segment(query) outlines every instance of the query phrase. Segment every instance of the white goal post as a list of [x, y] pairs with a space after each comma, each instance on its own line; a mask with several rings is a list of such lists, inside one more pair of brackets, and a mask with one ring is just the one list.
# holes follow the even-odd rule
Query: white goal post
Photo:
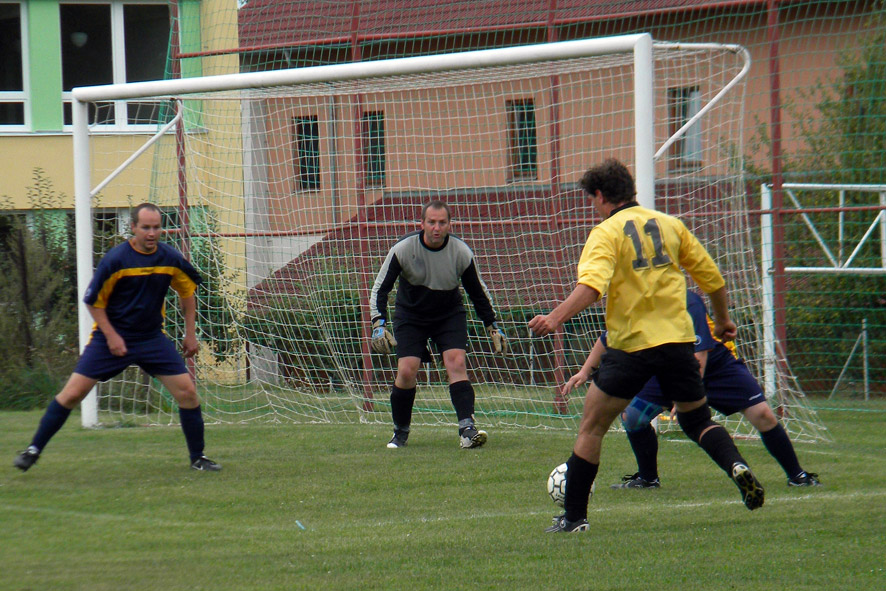
[[[592, 309], [551, 339], [529, 339], [525, 315], [549, 308], [571, 290], [578, 253], [596, 218], [575, 183], [586, 167], [613, 155], [634, 170], [640, 203], [681, 216], [711, 250], [729, 280], [737, 315], [750, 326], [739, 347], [754, 369], [762, 356], [756, 320], [760, 308], [758, 263], [753, 255], [741, 173], [743, 81], [751, 62], [745, 49], [735, 45], [662, 43], [642, 34], [448, 54], [251, 73], [73, 89], [73, 107], [78, 286], [81, 295], [91, 277], [95, 258], [92, 213], [110, 200], [153, 201], [169, 210], [170, 235], [209, 280], [197, 319], [205, 342], [194, 369], [208, 418], [216, 421], [390, 422], [387, 392], [393, 377], [391, 360], [368, 352], [368, 289], [384, 255], [397, 237], [415, 228], [420, 205], [437, 197], [453, 208], [453, 229], [472, 246], [515, 352], [504, 360], [492, 359], [469, 305], [469, 368], [477, 393], [477, 421], [502, 427], [573, 428], [581, 400], [567, 400], [558, 393], [602, 328], [600, 309]], [[145, 377], [127, 378], [84, 402], [83, 425], [97, 425], [100, 411], [126, 421], [175, 422], [168, 398]], [[105, 105], [126, 105], [128, 101], [169, 105], [148, 142], [137, 148], [88, 120]], [[422, 373], [414, 420], [418, 424], [451, 424], [454, 419], [440, 368], [431, 365]], [[792, 435], [816, 439], [815, 417], [793, 414]], [[81, 348], [93, 324], [81, 304]], [[175, 305], [167, 307], [174, 326]]]

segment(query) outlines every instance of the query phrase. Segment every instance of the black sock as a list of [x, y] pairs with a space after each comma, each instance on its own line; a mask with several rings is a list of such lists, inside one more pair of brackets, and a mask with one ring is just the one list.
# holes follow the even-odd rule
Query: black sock
[[31, 445], [41, 451], [64, 424], [72, 410], [64, 407], [54, 398], [49, 404], [39, 423], [38, 428], [32, 440]]
[[726, 429], [720, 425], [715, 423], [715, 426], [703, 434], [697, 444], [732, 478], [732, 466], [737, 462], [748, 464], [740, 454], [732, 438]]
[[392, 417], [395, 429], [401, 431], [408, 433], [410, 429], [412, 413], [416, 392], [416, 388], [402, 389], [393, 384], [390, 397]]
[[777, 461], [790, 479], [797, 476], [803, 472], [792, 444], [787, 433], [779, 422], [776, 427], [766, 432], [760, 432], [762, 441], [767, 450]]
[[449, 385], [450, 398], [456, 413], [459, 424], [459, 435], [469, 426], [473, 426], [473, 419], [475, 396], [473, 388], [469, 380], [463, 380]]
[[627, 433], [630, 444], [636, 458], [640, 477], [647, 481], [652, 482], [658, 478], [657, 467], [657, 458], [658, 444], [656, 430], [648, 423], [645, 428], [637, 431], [628, 431]]
[[564, 503], [566, 519], [573, 522], [587, 517], [587, 511], [591, 489], [599, 468], [599, 464], [594, 464], [587, 461], [573, 453], [567, 461], [566, 486], [565, 502]]
[[204, 448], [205, 444], [204, 439], [204, 423], [202, 415], [201, 407], [199, 406], [192, 409], [179, 408], [181, 427], [185, 437], [190, 457], [192, 461], [203, 455]]

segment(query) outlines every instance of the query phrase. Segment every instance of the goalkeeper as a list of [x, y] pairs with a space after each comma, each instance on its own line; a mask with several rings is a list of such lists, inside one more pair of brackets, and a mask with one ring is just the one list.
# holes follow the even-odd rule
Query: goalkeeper
[[[691, 291], [687, 291], [687, 305], [696, 333], [695, 350], [710, 406], [726, 416], [739, 412], [758, 430], [764, 446], [784, 470], [789, 487], [820, 486], [817, 474], [806, 472], [800, 465], [793, 446], [785, 430], [766, 401], [761, 388], [737, 353], [734, 343], [715, 338], [711, 333], [712, 321], [708, 315], [702, 297]], [[651, 424], [651, 420], [672, 404], [663, 397], [657, 378], [651, 378], [620, 416], [638, 465], [638, 472], [624, 477], [622, 482], [611, 486], [616, 489], [660, 488], [657, 461], [658, 442], [656, 432]], [[563, 395], [585, 383], [599, 365], [606, 348], [605, 332], [597, 341], [583, 366], [564, 386]]]
[[218, 471], [222, 467], [204, 455], [204, 421], [195, 385], [175, 345], [163, 330], [166, 296], [170, 287], [178, 293], [185, 321], [184, 357], [197, 354], [195, 290], [202, 281], [196, 270], [176, 249], [159, 241], [161, 230], [161, 211], [154, 204], [144, 203], [133, 208], [131, 215], [132, 238], [110, 250], [101, 260], [82, 300], [95, 320], [93, 331], [71, 376], [61, 391], [48, 405], [30, 445], [15, 458], [14, 466], [25, 472], [36, 463], [47, 443], [66, 421], [72, 409], [86, 397], [98, 381], [108, 380], [132, 365], [137, 365], [162, 383], [178, 403], [180, 420], [190, 456], [191, 468], [201, 471]]
[[[376, 353], [389, 354], [397, 349], [397, 372], [390, 396], [394, 432], [387, 448], [406, 447], [410, 431], [412, 411], [416, 393], [416, 376], [422, 362], [432, 361], [427, 345], [428, 339], [434, 342], [447, 371], [450, 396], [458, 421], [459, 442], [462, 449], [478, 448], [487, 441], [487, 432], [475, 428], [474, 415], [475, 394], [466, 371], [467, 319], [459, 286], [463, 286], [485, 326], [495, 353], [504, 354], [507, 350], [507, 339], [498, 327], [490, 295], [478, 271], [473, 253], [464, 241], [450, 233], [451, 214], [447, 205], [440, 201], [433, 201], [423, 206], [421, 213], [421, 230], [403, 236], [388, 252], [371, 291], [370, 310], [372, 325], [371, 347]], [[396, 300], [393, 330], [388, 322], [388, 296], [398, 278], [399, 282]]]

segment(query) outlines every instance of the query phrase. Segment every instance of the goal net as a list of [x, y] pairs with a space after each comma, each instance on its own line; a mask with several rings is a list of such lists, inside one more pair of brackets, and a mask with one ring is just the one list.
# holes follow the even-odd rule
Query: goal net
[[[312, 68], [78, 89], [74, 91], [78, 229], [93, 232], [79, 260], [90, 264], [122, 236], [108, 216], [124, 207], [148, 200], [163, 207], [166, 239], [184, 252], [206, 280], [198, 293], [198, 335], [204, 345], [193, 366], [207, 419], [222, 422], [266, 421], [390, 423], [389, 393], [396, 367], [395, 357], [370, 353], [369, 292], [385, 254], [398, 237], [418, 228], [421, 205], [436, 198], [447, 202], [453, 213], [452, 231], [472, 246], [512, 352], [496, 358], [467, 298], [469, 325], [468, 368], [476, 393], [476, 418], [483, 427], [575, 428], [584, 395], [562, 396], [561, 385], [578, 369], [603, 328], [601, 305], [587, 310], [550, 338], [531, 338], [526, 321], [560, 303], [574, 287], [576, 262], [589, 231], [600, 220], [576, 184], [585, 168], [608, 157], [620, 158], [636, 173], [640, 202], [680, 216], [712, 252], [727, 279], [740, 332], [739, 350], [759, 377], [765, 355], [759, 330], [760, 283], [755, 235], [750, 223], [741, 173], [743, 96], [741, 80], [748, 65], [746, 52], [735, 46], [652, 43], [647, 34]], [[134, 367], [96, 390], [97, 421], [176, 422], [175, 401], [150, 377]], [[415, 424], [455, 424], [442, 362], [438, 357], [420, 371], [414, 419]], [[782, 364], [776, 384], [767, 393], [794, 438], [820, 439], [823, 431]], [[108, 130], [100, 113], [110, 108], [152, 113], [155, 136], [141, 148]], [[183, 332], [176, 299], [167, 302], [167, 331], [176, 339]], [[737, 420], [729, 425], [739, 434], [753, 431]]]

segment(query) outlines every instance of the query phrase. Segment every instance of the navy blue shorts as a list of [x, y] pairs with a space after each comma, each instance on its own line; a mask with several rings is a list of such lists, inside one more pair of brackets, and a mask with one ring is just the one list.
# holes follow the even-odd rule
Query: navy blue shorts
[[[742, 361], [729, 356], [726, 361], [716, 367], [708, 367], [703, 381], [710, 406], [725, 416], [739, 412], [766, 400], [763, 390]], [[672, 405], [665, 397], [657, 381], [652, 378], [637, 396], [645, 401], [668, 408]]]
[[180, 375], [188, 372], [183, 360], [171, 339], [162, 333], [145, 337], [123, 337], [127, 347], [127, 354], [121, 357], [115, 356], [110, 352], [105, 336], [101, 331], [97, 330], [92, 333], [90, 340], [79, 359], [74, 372], [99, 381], [105, 381], [115, 376], [131, 365], [137, 365], [152, 376]]
[[694, 343], [670, 343], [647, 349], [630, 353], [608, 347], [602, 359], [600, 367], [593, 381], [604, 393], [614, 397], [630, 400], [642, 390], [651, 378], [657, 377], [663, 397], [670, 401], [690, 402], [702, 399], [705, 393], [699, 370], [700, 366], [694, 354]]
[[395, 318], [393, 334], [397, 342], [396, 351], [398, 359], [405, 357], [418, 357], [427, 362], [431, 361], [430, 354], [427, 344], [429, 339], [434, 342], [439, 353], [452, 349], [466, 350], [468, 341], [466, 312], [462, 311], [444, 318], [430, 321], [404, 320], [400, 321]]

